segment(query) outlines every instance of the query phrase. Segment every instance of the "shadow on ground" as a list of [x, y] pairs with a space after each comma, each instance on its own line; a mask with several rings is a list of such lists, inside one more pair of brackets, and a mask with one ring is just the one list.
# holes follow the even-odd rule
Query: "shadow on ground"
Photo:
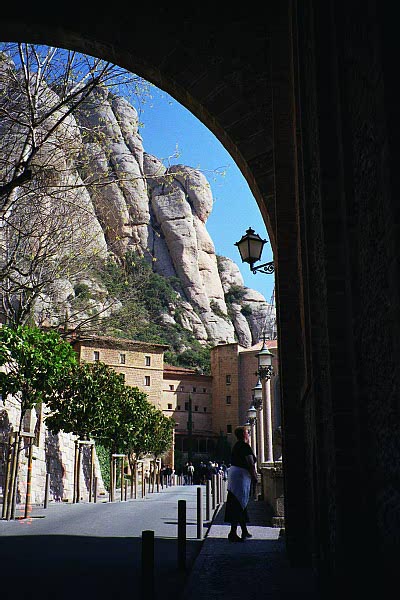
[[[7, 536], [0, 540], [0, 563], [1, 567], [0, 596], [2, 600], [13, 600], [21, 595], [32, 600], [93, 600], [122, 600], [147, 597], [146, 588], [142, 588], [141, 564], [142, 538], [105, 538], [82, 536], [69, 536], [47, 535], [45, 536]], [[186, 540], [186, 570], [178, 569], [178, 548], [176, 539], [155, 538], [154, 552], [155, 566], [155, 598], [165, 600], [180, 599], [190, 570], [201, 548], [201, 541]]]

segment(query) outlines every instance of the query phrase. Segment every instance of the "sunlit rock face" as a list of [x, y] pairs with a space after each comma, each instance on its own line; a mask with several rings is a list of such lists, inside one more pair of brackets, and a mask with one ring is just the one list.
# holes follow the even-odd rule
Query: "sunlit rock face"
[[[165, 166], [159, 158], [145, 152], [142, 139], [138, 131], [138, 113], [126, 100], [101, 89], [91, 96], [73, 116], [69, 115], [63, 127], [37, 157], [38, 166], [45, 163], [55, 178], [54, 184], [68, 191], [63, 195], [75, 194], [69, 204], [76, 207], [69, 217], [74, 235], [69, 235], [67, 247], [72, 237], [82, 250], [82, 262], [94, 254], [100, 258], [111, 256], [119, 260], [131, 249], [144, 256], [151, 264], [154, 271], [165, 277], [177, 277], [181, 285], [180, 294], [183, 301], [178, 312], [173, 305], [169, 313], [159, 317], [163, 323], [178, 323], [192, 332], [203, 345], [237, 341], [245, 348], [257, 342], [268, 315], [269, 306], [264, 297], [256, 291], [246, 288], [237, 265], [229, 259], [216, 256], [215, 247], [205, 225], [213, 207], [211, 186], [202, 172], [185, 165]], [[91, 311], [97, 310], [106, 315], [120, 307], [117, 297], [107, 310], [106, 292], [83, 271], [81, 275], [53, 284], [53, 295], [63, 311], [71, 311], [77, 287], [82, 291], [82, 284], [90, 290], [92, 298]], [[40, 298], [38, 310], [51, 303], [51, 294]], [[57, 95], [48, 89], [47, 98], [49, 103], [57, 103]], [[75, 182], [80, 193], [73, 192]], [[52, 325], [58, 313], [53, 311]], [[8, 141], [3, 137], [3, 147]]]

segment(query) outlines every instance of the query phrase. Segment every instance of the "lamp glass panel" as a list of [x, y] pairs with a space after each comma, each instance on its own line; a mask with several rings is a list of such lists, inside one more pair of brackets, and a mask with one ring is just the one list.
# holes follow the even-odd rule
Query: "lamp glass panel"
[[254, 395], [254, 399], [257, 400], [263, 399], [262, 398], [262, 386], [253, 388]]
[[252, 419], [256, 418], [257, 414], [257, 412], [253, 405], [248, 409], [247, 414], [248, 418], [251, 419]]
[[242, 239], [238, 244], [237, 243], [242, 262], [247, 262], [249, 258], [249, 247], [248, 240], [243, 238]]
[[270, 351], [266, 352], [261, 351], [258, 355], [258, 363], [260, 367], [265, 367], [270, 366], [272, 365], [272, 361], [273, 355], [269, 352]]
[[266, 243], [261, 239], [257, 235], [258, 239], [254, 237], [249, 237], [249, 257], [255, 262], [259, 260], [260, 260], [261, 255], [264, 243]]

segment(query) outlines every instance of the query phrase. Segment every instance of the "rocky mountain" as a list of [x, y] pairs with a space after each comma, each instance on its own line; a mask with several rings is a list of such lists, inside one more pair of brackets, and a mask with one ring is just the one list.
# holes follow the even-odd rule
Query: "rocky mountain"
[[[237, 265], [230, 258], [216, 256], [214, 244], [205, 226], [213, 207], [211, 186], [202, 172], [185, 165], [165, 166], [159, 158], [146, 153], [139, 131], [137, 111], [124, 98], [115, 96], [105, 89], [98, 89], [80, 108], [78, 112], [68, 115], [55, 143], [37, 155], [36, 165], [46, 166], [46, 172], [51, 173], [53, 189], [63, 189], [63, 201], [74, 188], [75, 213], [69, 216], [72, 233], [64, 243], [78, 245], [83, 256], [96, 254], [97, 258], [112, 257], [118, 263], [130, 250], [144, 257], [154, 272], [166, 278], [176, 277], [180, 282], [179, 291], [180, 311], [172, 304], [160, 318], [160, 322], [177, 323], [192, 333], [201, 344], [206, 345], [237, 341], [246, 348], [258, 341], [262, 329], [275, 315], [267, 301], [260, 293], [246, 287]], [[36, 315], [43, 314], [43, 306], [51, 300], [63, 308], [63, 314], [70, 313], [70, 325], [74, 325], [74, 304], [78, 292], [84, 285], [90, 292], [90, 310], [87, 315], [79, 314], [79, 320], [98, 310], [102, 318], [119, 309], [118, 296], [110, 307], [107, 289], [91, 276], [89, 269], [81, 269], [70, 276], [64, 275], [52, 282], [50, 291], [42, 293], [36, 304]], [[45, 101], [56, 103], [57, 95], [48, 89]], [[53, 315], [49, 319], [53, 325], [58, 317]]]

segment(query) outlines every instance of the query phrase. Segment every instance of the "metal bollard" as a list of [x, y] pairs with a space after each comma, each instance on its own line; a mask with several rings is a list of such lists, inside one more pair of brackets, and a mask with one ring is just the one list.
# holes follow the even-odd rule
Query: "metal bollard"
[[142, 562], [142, 596], [148, 600], [152, 600], [154, 596], [154, 531], [150, 530], [142, 531], [142, 552], [141, 556]]
[[197, 491], [197, 539], [203, 539], [203, 513], [202, 492], [202, 488], [198, 486]]
[[207, 479], [206, 482], [206, 521], [209, 522], [211, 518], [211, 491], [210, 480]]
[[186, 570], [186, 500], [178, 500], [178, 557], [177, 555], [178, 569], [181, 570]]
[[48, 504], [49, 495], [50, 485], [50, 474], [46, 472], [45, 488], [44, 507], [45, 508], [47, 508]]

